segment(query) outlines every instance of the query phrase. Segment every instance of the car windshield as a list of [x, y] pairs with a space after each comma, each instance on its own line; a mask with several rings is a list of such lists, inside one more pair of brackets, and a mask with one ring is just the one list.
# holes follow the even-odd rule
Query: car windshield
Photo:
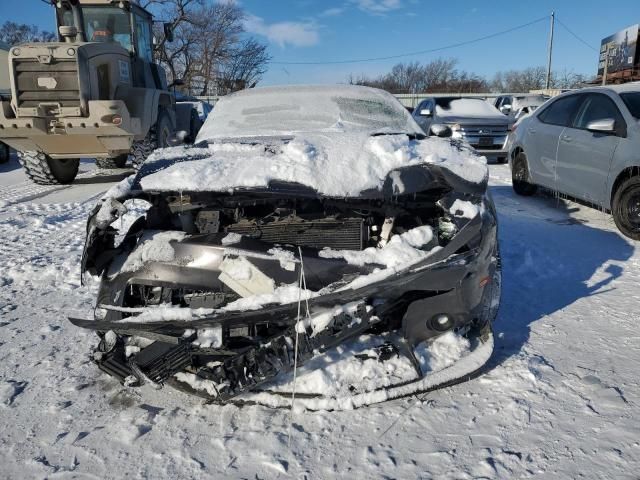
[[421, 130], [403, 106], [392, 95], [379, 90], [361, 87], [344, 86], [328, 87], [315, 87], [276, 87], [247, 90], [222, 98], [209, 116], [198, 137], [198, 141], [227, 138], [260, 137], [281, 137], [304, 133], [360, 133], [372, 135], [378, 134], [405, 133], [413, 135], [422, 135]]
[[625, 93], [619, 94], [633, 117], [640, 120], [640, 92], [630, 92], [629, 93]]
[[468, 116], [478, 117], [495, 116], [503, 116], [496, 108], [480, 98], [439, 97], [435, 99], [436, 105], [436, 113], [440, 116], [457, 116], [461, 117]]
[[[83, 7], [82, 10], [84, 18], [84, 27], [87, 40], [93, 42], [114, 42], [119, 44], [124, 48], [133, 52], [132, 44], [130, 20], [129, 13], [115, 6], [105, 6], [103, 7]], [[74, 25], [72, 12], [68, 10], [63, 13], [62, 20], [62, 24], [71, 26]]]

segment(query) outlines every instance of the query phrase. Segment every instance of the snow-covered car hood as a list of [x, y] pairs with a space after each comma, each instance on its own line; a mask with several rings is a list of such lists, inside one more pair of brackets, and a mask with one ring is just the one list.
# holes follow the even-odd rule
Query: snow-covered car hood
[[114, 188], [110, 196], [119, 197], [129, 188], [134, 191], [157, 192], [223, 192], [252, 189], [268, 189], [279, 183], [302, 185], [316, 193], [330, 197], [354, 197], [390, 189], [393, 194], [407, 193], [406, 179], [397, 173], [412, 167], [421, 167], [428, 170], [432, 167], [471, 185], [484, 189], [489, 175], [485, 160], [463, 145], [448, 139], [413, 139], [407, 134], [371, 136], [363, 134], [319, 133], [299, 135], [287, 138], [266, 138], [219, 141], [192, 147], [173, 147], [153, 152], [135, 177]]

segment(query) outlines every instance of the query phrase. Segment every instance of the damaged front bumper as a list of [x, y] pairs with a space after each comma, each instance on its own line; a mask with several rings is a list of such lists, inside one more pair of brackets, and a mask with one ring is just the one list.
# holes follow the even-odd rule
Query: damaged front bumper
[[[273, 250], [274, 245], [245, 237], [232, 245], [223, 245], [221, 234], [195, 235], [170, 243], [176, 256], [172, 261], [150, 261], [140, 268], [123, 271], [127, 256], [124, 252], [110, 261], [100, 289], [96, 318], [91, 320], [70, 319], [75, 325], [100, 332], [101, 342], [92, 358], [102, 370], [129, 385], [144, 383], [159, 385], [176, 382], [176, 374], [187, 372], [207, 382], [206, 396], [221, 403], [257, 388], [294, 367], [295, 340], [297, 335], [299, 365], [343, 342], [368, 331], [398, 330], [409, 348], [431, 340], [449, 330], [485, 338], [497, 309], [495, 277], [499, 264], [496, 217], [491, 201], [484, 196], [478, 214], [460, 224], [460, 228], [445, 246], [434, 249], [422, 259], [393, 269], [383, 269], [378, 265], [353, 265], [340, 258], [324, 258], [319, 249], [279, 246], [277, 255]], [[263, 299], [263, 303], [235, 309], [223, 292], [229, 262], [245, 259], [262, 275], [276, 284], [297, 284], [303, 269], [307, 288], [295, 298], [279, 302], [260, 292], [260, 285], [243, 285]], [[153, 308], [137, 310], [126, 307], [127, 295], [134, 295], [137, 288], [175, 299], [175, 294], [193, 315], [172, 317], [173, 311], [153, 316]], [[204, 347], [198, 340], [202, 332], [219, 331], [218, 343]], [[305, 314], [305, 299], [308, 303], [309, 315]], [[241, 292], [242, 285], [232, 288]]]

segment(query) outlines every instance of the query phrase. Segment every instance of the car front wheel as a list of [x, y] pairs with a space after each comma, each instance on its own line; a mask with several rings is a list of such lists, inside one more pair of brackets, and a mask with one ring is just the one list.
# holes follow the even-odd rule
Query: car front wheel
[[612, 214], [617, 227], [624, 235], [634, 240], [640, 240], [640, 177], [636, 176], [624, 181], [615, 192], [612, 204]]
[[537, 190], [537, 185], [530, 183], [527, 159], [524, 152], [520, 152], [513, 161], [512, 166], [512, 186], [516, 194], [524, 196], [529, 196], [534, 194]]

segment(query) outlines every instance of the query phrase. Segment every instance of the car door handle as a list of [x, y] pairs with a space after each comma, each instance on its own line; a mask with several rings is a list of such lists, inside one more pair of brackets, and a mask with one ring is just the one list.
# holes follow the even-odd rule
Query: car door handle
[[564, 142], [569, 143], [572, 141], [572, 137], [571, 137], [567, 135], [563, 135], [561, 138]]
[[529, 128], [528, 131], [528, 133], [533, 134], [537, 133], [536, 132], [536, 130], [531, 128]]

